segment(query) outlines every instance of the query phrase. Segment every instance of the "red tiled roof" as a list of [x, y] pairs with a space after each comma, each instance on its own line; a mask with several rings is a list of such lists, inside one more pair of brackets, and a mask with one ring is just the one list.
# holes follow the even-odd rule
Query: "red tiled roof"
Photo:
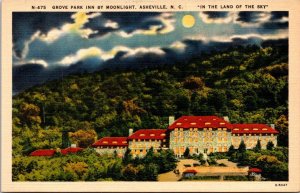
[[36, 150], [30, 153], [30, 156], [52, 156], [54, 155], [56, 151], [51, 149], [39, 149], [41, 150]]
[[84, 148], [76, 147], [71, 147], [61, 150], [61, 152], [64, 156], [65, 155], [69, 153], [77, 153], [78, 151], [82, 151], [83, 149]]
[[232, 124], [232, 134], [266, 134], [278, 134], [279, 132], [273, 128], [265, 124]]
[[180, 128], [186, 129], [193, 128], [231, 128], [231, 124], [226, 121], [222, 118], [215, 116], [183, 116], [178, 119], [172, 124], [167, 128], [171, 129]]
[[192, 169], [188, 169], [190, 170], [186, 170], [182, 173], [195, 173], [193, 174], [197, 173], [197, 171]]
[[132, 134], [132, 135], [128, 137], [129, 140], [133, 139], [150, 140], [160, 140], [165, 139], [166, 135], [165, 132], [168, 130], [164, 129], [140, 129]]
[[247, 171], [250, 172], [261, 173], [263, 171], [261, 169], [257, 168], [252, 168]]
[[93, 147], [102, 146], [128, 146], [127, 139], [127, 137], [103, 137], [92, 145]]

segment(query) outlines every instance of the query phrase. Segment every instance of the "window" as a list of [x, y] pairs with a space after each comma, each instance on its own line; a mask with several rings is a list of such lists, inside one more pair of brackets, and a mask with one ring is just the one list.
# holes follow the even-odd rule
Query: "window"
[[224, 131], [227, 131], [227, 128], [223, 128]]
[[183, 125], [181, 124], [183, 123], [180, 122], [176, 123], [176, 125]]
[[127, 144], [127, 141], [124, 141], [121, 143], [126, 144]]
[[220, 122], [220, 125], [225, 125], [225, 123], [224, 122]]
[[154, 134], [150, 134], [151, 137], [154, 137], [156, 135]]
[[108, 141], [105, 141], [102, 143], [107, 144], [108, 144]]
[[208, 122], [205, 122], [205, 125], [210, 125], [212, 123]]
[[189, 124], [193, 125], [197, 125], [196, 124], [195, 122], [193, 122]]
[[222, 152], [222, 147], [220, 145], [218, 148], [218, 152]]
[[111, 143], [116, 144], [117, 144], [117, 141], [114, 141]]

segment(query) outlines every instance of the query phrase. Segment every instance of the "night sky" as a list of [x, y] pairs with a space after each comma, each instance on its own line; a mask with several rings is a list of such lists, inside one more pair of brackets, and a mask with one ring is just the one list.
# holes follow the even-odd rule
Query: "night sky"
[[[280, 42], [288, 40], [288, 12], [178, 12], [174, 13], [144, 12], [111, 12], [97, 13], [39, 12], [32, 13], [28, 12], [14, 12], [13, 20], [13, 93], [17, 93], [32, 86], [70, 73], [83, 72], [90, 72], [105, 68], [122, 68], [127, 67], [134, 68], [145, 67], [153, 65], [171, 64], [186, 61], [195, 56], [213, 49], [224, 49], [234, 45], [245, 45], [254, 44], [259, 45], [264, 41]], [[183, 20], [187, 14], [191, 20]]]

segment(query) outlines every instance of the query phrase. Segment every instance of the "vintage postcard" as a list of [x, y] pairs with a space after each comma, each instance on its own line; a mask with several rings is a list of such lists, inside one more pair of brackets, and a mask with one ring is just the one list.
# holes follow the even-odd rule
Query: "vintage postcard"
[[2, 5], [2, 16], [1, 101], [1, 184], [3, 192], [53, 192], [57, 191], [74, 192], [221, 192], [263, 192], [300, 191], [299, 164], [299, 79], [299, 17], [300, 5], [298, 0], [274, 1], [144, 1], [95, 1], [91, 0], [71, 1], [20, 0], [16, 1], [3, 0]]

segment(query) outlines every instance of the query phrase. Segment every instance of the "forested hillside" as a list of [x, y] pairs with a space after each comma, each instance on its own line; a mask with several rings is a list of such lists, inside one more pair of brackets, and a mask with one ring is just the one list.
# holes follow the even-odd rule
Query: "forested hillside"
[[146, 128], [166, 128], [168, 123], [168, 116], [173, 115], [177, 118], [182, 115], [211, 115], [228, 116], [233, 123], [275, 123], [277, 128], [280, 132], [279, 145], [287, 146], [288, 116], [288, 56], [286, 47], [265, 46], [261, 48], [256, 46], [230, 48], [226, 50], [195, 56], [193, 60], [184, 63], [146, 68], [132, 69], [108, 69], [97, 72], [63, 76], [58, 80], [48, 82], [45, 84], [33, 87], [13, 97], [13, 156], [26, 155], [35, 149], [48, 148], [55, 148], [67, 146], [67, 141], [76, 142], [83, 147], [87, 147], [97, 138], [104, 136], [127, 136], [129, 128], [137, 129]]

